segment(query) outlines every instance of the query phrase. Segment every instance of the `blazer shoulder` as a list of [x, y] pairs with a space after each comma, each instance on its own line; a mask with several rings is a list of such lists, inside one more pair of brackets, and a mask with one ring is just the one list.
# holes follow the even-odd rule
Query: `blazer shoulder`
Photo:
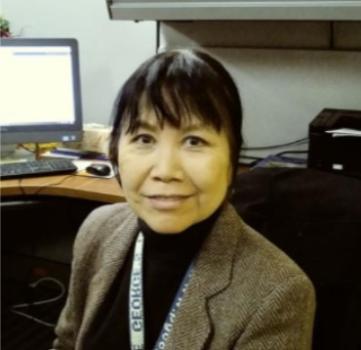
[[78, 250], [85, 246], [89, 247], [89, 245], [95, 245], [106, 240], [109, 236], [113, 235], [117, 228], [130, 219], [134, 221], [136, 220], [135, 216], [129, 207], [127, 203], [117, 203], [102, 206], [95, 209], [89, 214], [80, 227], [74, 243], [74, 250]]
[[312, 293], [314, 289], [312, 282], [307, 275], [297, 263], [283, 251], [261, 234], [249, 226], [240, 218], [240, 223], [239, 230], [240, 232], [238, 245], [236, 250], [234, 267], [237, 275], [237, 270], [244, 278], [245, 274], [249, 283], [255, 290], [262, 291], [266, 294], [270, 293], [281, 285], [295, 280], [302, 281], [301, 285]]

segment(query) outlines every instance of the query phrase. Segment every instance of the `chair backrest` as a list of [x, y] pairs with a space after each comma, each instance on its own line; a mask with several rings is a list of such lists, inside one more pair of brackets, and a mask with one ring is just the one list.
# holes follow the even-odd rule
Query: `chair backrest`
[[258, 168], [237, 177], [232, 202], [243, 219], [284, 251], [301, 266], [315, 284], [317, 298], [317, 307], [314, 334], [314, 349], [325, 349], [361, 350], [361, 183], [359, 179], [308, 169]]

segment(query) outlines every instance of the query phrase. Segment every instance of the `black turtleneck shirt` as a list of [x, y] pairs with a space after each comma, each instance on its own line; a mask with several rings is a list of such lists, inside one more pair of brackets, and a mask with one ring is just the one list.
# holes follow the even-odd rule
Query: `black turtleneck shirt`
[[[161, 331], [179, 286], [189, 266], [199, 250], [202, 243], [210, 231], [215, 220], [218, 215], [218, 210], [212, 216], [180, 233], [174, 234], [161, 234], [153, 231], [142, 221], [138, 219], [139, 229], [144, 234], [143, 273], [143, 300], [145, 329], [145, 348], [149, 350], [153, 348]], [[130, 349], [130, 342], [128, 312], [128, 299], [130, 279], [135, 240], [128, 253], [124, 263], [106, 296], [91, 326], [89, 334], [84, 343], [84, 348], [90, 350], [105, 349], [109, 350]]]

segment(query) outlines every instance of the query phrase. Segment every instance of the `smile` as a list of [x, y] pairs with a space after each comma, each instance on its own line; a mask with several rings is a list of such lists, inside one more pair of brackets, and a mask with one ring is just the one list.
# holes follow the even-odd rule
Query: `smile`
[[152, 195], [150, 196], [145, 196], [149, 201], [151, 206], [155, 209], [162, 210], [169, 210], [176, 209], [182, 205], [185, 201], [191, 197], [193, 196], [189, 195]]

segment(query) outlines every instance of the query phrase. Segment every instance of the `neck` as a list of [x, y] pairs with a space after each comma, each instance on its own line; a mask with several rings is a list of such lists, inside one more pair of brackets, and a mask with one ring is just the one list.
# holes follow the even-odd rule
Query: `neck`
[[176, 233], [161, 233], [153, 230], [146, 222], [139, 218], [138, 220], [139, 228], [147, 237], [149, 235], [154, 236], [166, 237], [163, 239], [172, 239], [172, 236], [175, 240], [181, 236], [187, 236], [196, 234], [201, 231], [210, 231], [211, 228], [219, 215], [221, 208], [219, 208], [207, 218], [197, 223], [190, 226], [184, 230], [180, 232]]
[[221, 209], [219, 209], [206, 219], [189, 227], [185, 230], [176, 234], [169, 234], [159, 233], [153, 230], [142, 220], [138, 218], [139, 230], [143, 232], [145, 239], [145, 255], [146, 261], [151, 256], [155, 257], [164, 256], [168, 256], [172, 259], [183, 259], [187, 260], [192, 259], [212, 229], [214, 222], [218, 217]]

